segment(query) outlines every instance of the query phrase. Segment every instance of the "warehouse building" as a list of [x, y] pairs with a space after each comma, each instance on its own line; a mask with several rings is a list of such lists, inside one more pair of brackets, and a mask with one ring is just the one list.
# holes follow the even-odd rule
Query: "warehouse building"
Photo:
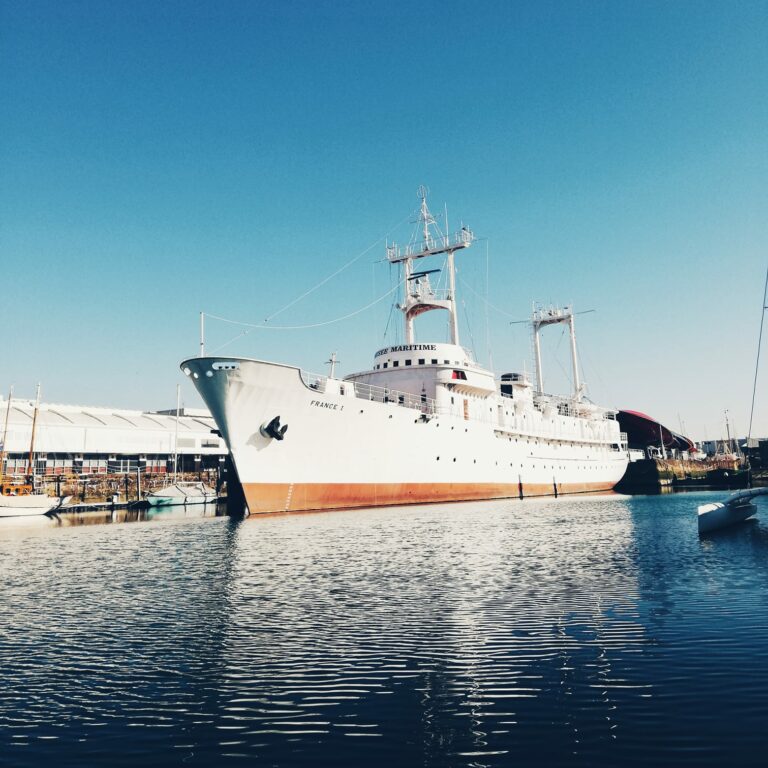
[[5, 474], [27, 474], [30, 446], [32, 446], [36, 474], [42, 476], [122, 473], [139, 471], [151, 474], [161, 474], [174, 471], [174, 456], [178, 453], [179, 471], [192, 472], [216, 469], [224, 462], [227, 450], [209, 413], [201, 409], [181, 409], [177, 420], [175, 410], [155, 412], [46, 403], [39, 406], [33, 437], [34, 402], [14, 398], [8, 409], [8, 400], [0, 398], [0, 442], [7, 418], [4, 470]]

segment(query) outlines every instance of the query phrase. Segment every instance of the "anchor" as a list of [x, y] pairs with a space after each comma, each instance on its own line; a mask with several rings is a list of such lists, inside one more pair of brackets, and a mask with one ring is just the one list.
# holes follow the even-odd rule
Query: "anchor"
[[264, 424], [260, 428], [260, 432], [264, 437], [271, 438], [281, 441], [283, 440], [288, 428], [288, 424], [280, 426], [280, 416], [278, 415], [269, 422]]

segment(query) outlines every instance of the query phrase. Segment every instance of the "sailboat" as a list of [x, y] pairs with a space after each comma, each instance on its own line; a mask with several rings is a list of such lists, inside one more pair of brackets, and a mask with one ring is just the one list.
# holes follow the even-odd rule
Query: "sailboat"
[[216, 501], [217, 497], [216, 491], [202, 482], [184, 482], [178, 480], [178, 433], [180, 409], [180, 388], [177, 384], [177, 397], [174, 445], [174, 465], [173, 482], [159, 489], [147, 493], [145, 499], [150, 506], [155, 507], [201, 504]]
[[716, 502], [704, 505], [698, 506], [698, 527], [699, 533], [708, 533], [729, 526], [747, 519], [757, 512], [757, 507], [751, 500], [760, 495], [768, 495], [768, 488], [754, 488], [733, 493], [724, 502]]
[[[716, 502], [698, 506], [697, 514], [698, 528], [699, 533], [708, 533], [729, 526], [747, 519], [757, 512], [757, 506], [751, 501], [756, 497], [768, 494], [768, 488], [754, 488], [733, 493], [722, 502]], [[759, 368], [761, 346], [766, 309], [768, 309], [768, 271], [767, 269], [765, 284], [755, 369], [747, 445], [748, 447], [751, 437]], [[729, 439], [730, 443], [730, 430], [728, 429]], [[728, 424], [726, 410], [726, 425]]]
[[18, 479], [11, 477], [6, 479], [4, 469], [7, 441], [8, 426], [13, 392], [13, 387], [10, 391], [6, 409], [2, 443], [0, 450], [0, 518], [42, 515], [60, 508], [70, 498], [52, 497], [42, 493], [35, 492], [34, 483], [34, 444], [40, 397], [40, 387], [38, 383], [33, 419], [28, 462], [28, 472], [25, 478]]

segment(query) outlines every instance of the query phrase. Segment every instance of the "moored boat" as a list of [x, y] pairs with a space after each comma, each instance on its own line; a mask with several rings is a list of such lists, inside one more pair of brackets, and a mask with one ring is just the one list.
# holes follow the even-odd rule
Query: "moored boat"
[[746, 520], [757, 512], [757, 506], [751, 501], [756, 497], [768, 494], [768, 488], [755, 488], [731, 494], [725, 501], [711, 503], [699, 506], [697, 512], [698, 529], [700, 533], [708, 533]]
[[44, 515], [61, 507], [69, 498], [52, 497], [35, 491], [34, 465], [34, 442], [40, 396], [40, 387], [38, 383], [36, 400], [32, 426], [28, 465], [29, 474], [27, 478], [6, 478], [4, 473], [5, 449], [7, 442], [8, 423], [13, 393], [12, 387], [8, 399], [2, 441], [0, 445], [0, 518]]
[[177, 482], [154, 491], [148, 493], [145, 498], [148, 504], [153, 507], [180, 505], [205, 504], [217, 501], [217, 495], [214, 489], [201, 482]]
[[65, 498], [53, 497], [40, 493], [35, 493], [31, 485], [24, 483], [6, 483], [0, 484], [0, 517], [13, 517], [37, 515], [42, 515], [60, 508], [68, 500]]
[[[453, 236], [441, 233], [429, 211], [423, 189], [419, 213], [420, 233], [407, 247], [387, 246], [387, 261], [400, 268], [404, 342], [377, 350], [370, 369], [339, 378], [335, 376], [335, 357], [328, 376], [311, 374], [291, 365], [239, 357], [196, 357], [181, 363], [209, 408], [227, 445], [251, 512], [292, 511], [608, 491], [620, 480], [627, 466], [626, 436], [620, 431], [615, 411], [592, 404], [584, 395], [577, 358], [573, 308], [537, 308], [532, 316], [536, 371], [535, 383], [524, 373], [504, 373], [498, 382], [459, 341], [454, 255], [471, 246], [475, 237], [466, 226]], [[539, 331], [552, 324], [566, 325], [570, 332], [574, 392], [564, 397], [544, 392]], [[447, 311], [449, 342], [417, 342], [413, 326], [417, 316], [436, 310]], [[418, 270], [413, 263], [437, 257], [445, 261], [439, 270]], [[436, 271], [444, 275], [446, 288], [434, 288], [429, 279]]]

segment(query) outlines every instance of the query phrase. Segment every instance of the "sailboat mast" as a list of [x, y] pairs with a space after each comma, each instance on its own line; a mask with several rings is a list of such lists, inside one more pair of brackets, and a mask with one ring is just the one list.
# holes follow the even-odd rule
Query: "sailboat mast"
[[174, 485], [178, 480], [178, 433], [180, 409], [180, 385], [177, 384], [177, 397], [176, 410], [175, 425], [174, 448]]
[[34, 447], [36, 427], [39, 409], [41, 384], [37, 383], [35, 407], [33, 415], [32, 429], [31, 434], [28, 463], [28, 474], [34, 478]]
[[11, 386], [9, 392], [4, 425], [2, 441], [0, 445], [0, 483], [1, 485], [4, 477], [4, 468], [5, 458], [7, 451], [6, 444], [9, 420], [9, 415], [13, 393], [13, 386]]
[[758, 376], [764, 322], [765, 318], [766, 310], [768, 310], [768, 270], [767, 268], [762, 306], [760, 328], [759, 332], [757, 350], [754, 380], [747, 442], [747, 451], [749, 448], [749, 442], [751, 438]]

